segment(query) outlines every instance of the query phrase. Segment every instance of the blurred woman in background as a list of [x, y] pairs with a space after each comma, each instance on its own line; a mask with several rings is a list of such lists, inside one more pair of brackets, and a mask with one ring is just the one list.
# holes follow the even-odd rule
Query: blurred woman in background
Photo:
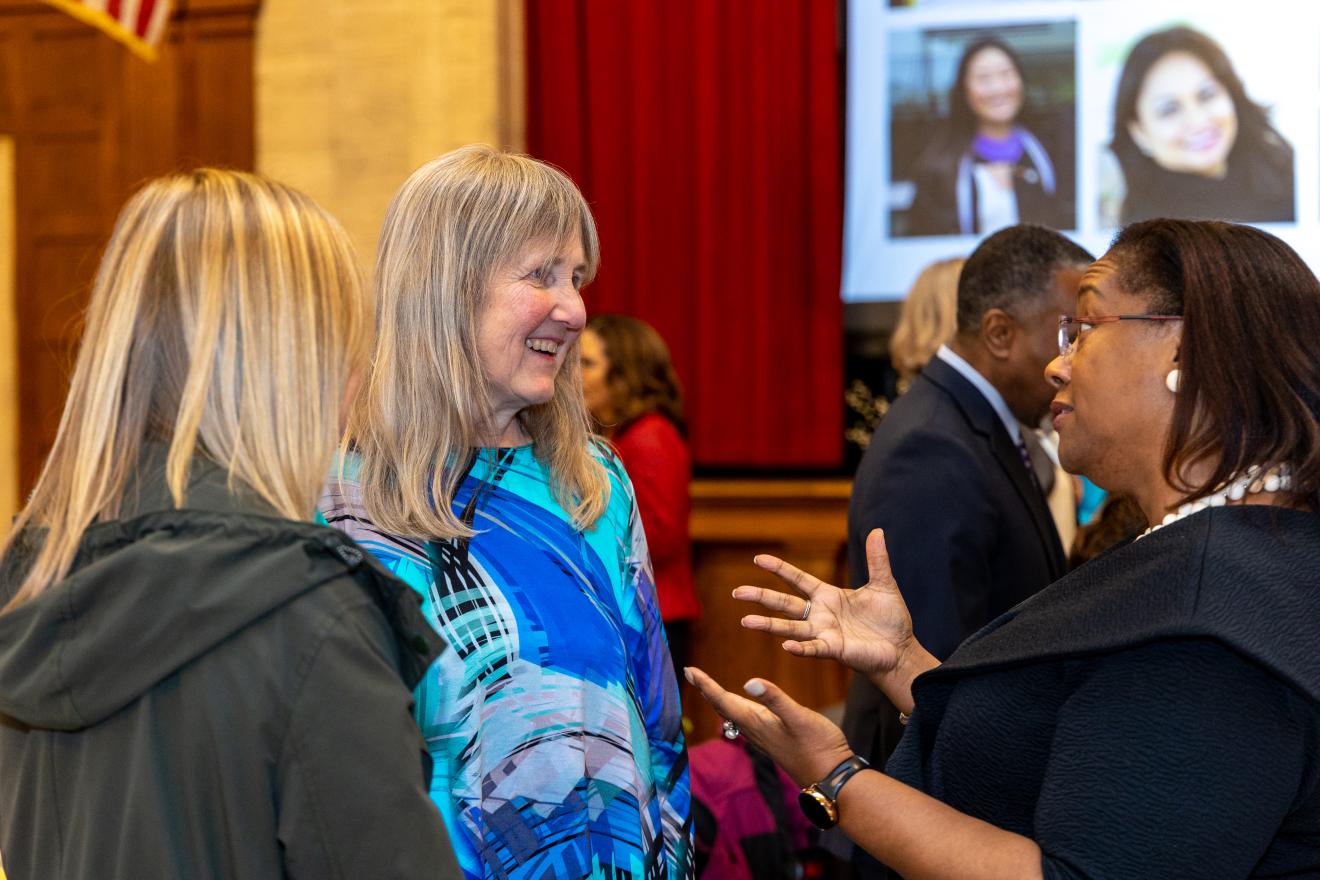
[[889, 343], [890, 360], [898, 374], [897, 389], [899, 394], [905, 393], [915, 377], [940, 347], [952, 338], [956, 330], [958, 281], [965, 258], [952, 258], [931, 263], [922, 269], [902, 303], [899, 317]]
[[347, 236], [336, 222], [302, 193], [252, 174], [202, 169], [150, 182], [124, 206], [98, 271], [64, 414], [51, 452], [5, 551], [0, 586], [0, 844], [10, 880], [174, 877], [253, 880], [281, 877], [457, 878], [458, 869], [428, 794], [424, 743], [411, 714], [411, 688], [439, 648], [406, 585], [366, 561], [362, 551], [336, 531], [310, 523], [355, 382], [370, 349], [373, 319]]
[[1017, 54], [1002, 40], [990, 36], [970, 43], [962, 54], [948, 99], [949, 115], [918, 160], [914, 178], [916, 188], [907, 235], [983, 235], [1020, 222], [1036, 223], [1060, 230], [1076, 226], [1058, 189], [1054, 164], [1042, 142], [1020, 123], [1026, 100], [1024, 72]]
[[644, 321], [623, 315], [605, 314], [591, 317], [579, 343], [584, 396], [596, 429], [612, 443], [632, 480], [654, 570], [654, 578], [671, 655], [678, 671], [688, 663], [691, 621], [699, 616], [700, 608], [693, 582], [689, 533], [691, 458], [685, 439], [682, 390], [663, 339]]
[[1294, 150], [1270, 122], [1267, 109], [1251, 100], [1224, 50], [1211, 37], [1186, 27], [1174, 27], [1146, 35], [1132, 48], [1121, 72], [1115, 100], [1112, 150], [1121, 167], [1126, 192], [1118, 220], [1123, 224], [1161, 216], [1261, 222], [1294, 220]]

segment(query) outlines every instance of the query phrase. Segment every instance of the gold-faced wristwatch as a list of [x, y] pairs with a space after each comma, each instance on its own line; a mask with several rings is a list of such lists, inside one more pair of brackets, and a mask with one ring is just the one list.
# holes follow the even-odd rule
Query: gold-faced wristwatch
[[803, 788], [798, 797], [800, 809], [809, 821], [818, 828], [825, 829], [834, 827], [838, 822], [837, 799], [842, 786], [858, 772], [869, 767], [869, 763], [862, 757], [854, 755], [839, 764], [822, 780]]

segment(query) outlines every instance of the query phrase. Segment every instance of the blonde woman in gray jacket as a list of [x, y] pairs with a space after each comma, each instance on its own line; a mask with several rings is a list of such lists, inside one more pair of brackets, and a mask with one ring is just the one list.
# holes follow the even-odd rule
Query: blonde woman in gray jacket
[[124, 207], [98, 273], [68, 400], [51, 454], [4, 553], [0, 582], [0, 846], [10, 880], [177, 877], [205, 879], [456, 877], [458, 872], [437, 812], [427, 796], [429, 766], [420, 734], [412, 720], [410, 688], [439, 649], [409, 592], [339, 533], [309, 522], [340, 432], [346, 393], [369, 345], [372, 309], [343, 229], [305, 195], [252, 174], [206, 170], [152, 181]]

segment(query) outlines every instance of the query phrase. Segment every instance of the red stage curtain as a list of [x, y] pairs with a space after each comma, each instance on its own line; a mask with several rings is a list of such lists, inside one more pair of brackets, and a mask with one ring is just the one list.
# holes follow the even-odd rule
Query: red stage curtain
[[840, 291], [842, 188], [836, 4], [819, 0], [526, 0], [528, 151], [565, 169], [581, 186], [596, 214], [602, 245], [602, 270], [586, 294], [588, 312], [616, 311], [638, 316], [655, 325], [670, 346], [687, 394], [694, 460], [705, 467], [830, 468], [842, 463], [842, 341]]

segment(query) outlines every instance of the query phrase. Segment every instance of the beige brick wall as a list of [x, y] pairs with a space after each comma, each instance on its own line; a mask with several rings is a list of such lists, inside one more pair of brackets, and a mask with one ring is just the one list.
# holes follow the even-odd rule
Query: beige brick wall
[[388, 200], [407, 174], [426, 160], [463, 144], [477, 142], [519, 148], [523, 145], [521, 0], [292, 0], [265, 0], [259, 20], [256, 48], [257, 168], [306, 191], [343, 221], [368, 266], [374, 254], [375, 239]]

